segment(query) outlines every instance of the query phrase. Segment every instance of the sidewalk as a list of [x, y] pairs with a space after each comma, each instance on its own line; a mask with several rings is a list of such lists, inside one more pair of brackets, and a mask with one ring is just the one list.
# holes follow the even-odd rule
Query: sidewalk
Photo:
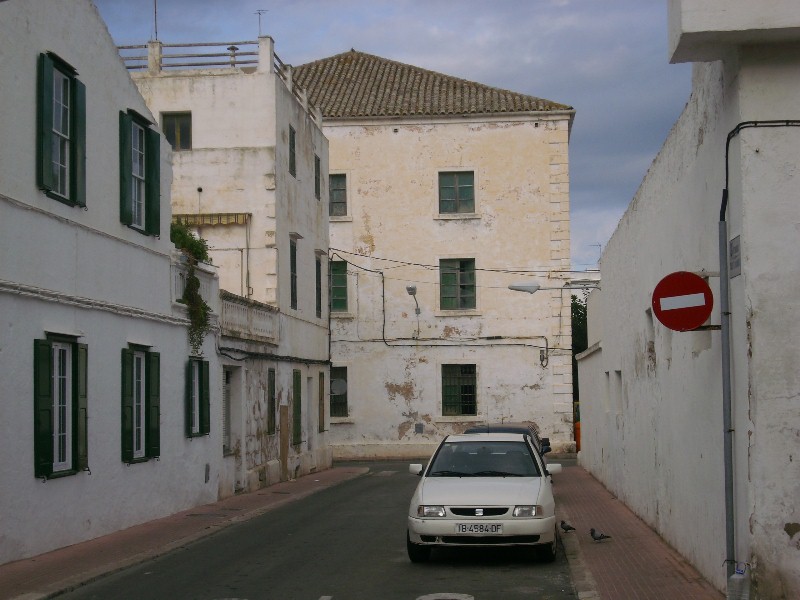
[[[567, 555], [574, 584], [581, 600], [675, 600], [724, 600], [724, 594], [718, 591], [657, 534], [582, 467], [572, 466], [563, 468], [562, 473], [554, 476], [557, 515], [577, 530], [562, 534], [561, 539]], [[590, 527], [613, 537], [599, 542], [593, 541], [589, 534]]]
[[[575, 586], [580, 600], [674, 600], [723, 600], [724, 596], [708, 583], [652, 530], [580, 466], [570, 466], [554, 477], [557, 514], [577, 529], [561, 536]], [[0, 600], [32, 600], [51, 597], [113, 572], [169, 552], [226, 527], [368, 472], [368, 467], [339, 466], [331, 469], [192, 509], [95, 539], [31, 558], [0, 566]], [[600, 543], [592, 541], [588, 533], [591, 526], [613, 537]]]
[[0, 565], [0, 599], [33, 600], [50, 597], [75, 588], [90, 581], [152, 558], [165, 554], [235, 523], [249, 519], [270, 510], [368, 472], [366, 467], [335, 467], [305, 476], [294, 481], [282, 482], [254, 492], [230, 497], [215, 503], [197, 507], [166, 517], [98, 538], [27, 559]]

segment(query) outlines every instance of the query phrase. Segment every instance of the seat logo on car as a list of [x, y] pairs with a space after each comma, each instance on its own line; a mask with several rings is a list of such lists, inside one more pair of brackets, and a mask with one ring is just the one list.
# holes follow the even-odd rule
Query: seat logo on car
[[484, 514], [484, 509], [482, 508], [476, 508], [475, 511], [475, 516], [483, 516]]

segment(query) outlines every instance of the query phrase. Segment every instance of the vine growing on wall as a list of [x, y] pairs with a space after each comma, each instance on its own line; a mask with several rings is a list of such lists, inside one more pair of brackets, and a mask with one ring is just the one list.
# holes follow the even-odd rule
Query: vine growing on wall
[[181, 300], [186, 306], [190, 323], [188, 331], [189, 343], [194, 355], [202, 355], [201, 347], [205, 336], [210, 331], [210, 307], [200, 295], [200, 281], [196, 273], [196, 266], [198, 262], [210, 262], [206, 240], [195, 236], [184, 223], [172, 223], [171, 228], [171, 240], [175, 246], [183, 252], [187, 259], [188, 269], [184, 290]]

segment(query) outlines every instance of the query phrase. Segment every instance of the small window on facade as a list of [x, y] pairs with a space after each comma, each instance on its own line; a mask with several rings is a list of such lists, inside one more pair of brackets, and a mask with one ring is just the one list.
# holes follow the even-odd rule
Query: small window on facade
[[342, 174], [329, 175], [329, 216], [347, 216], [347, 196], [346, 175]]
[[120, 221], [148, 235], [160, 235], [160, 135], [147, 121], [132, 111], [120, 113]]
[[223, 398], [222, 431], [223, 454], [227, 454], [231, 453], [231, 408], [233, 372], [229, 369], [223, 369]]
[[468, 172], [445, 172], [439, 173], [439, 212], [442, 214], [455, 213], [474, 213], [475, 208], [474, 197], [474, 173], [470, 171]]
[[316, 316], [321, 319], [322, 315], [322, 267], [321, 258], [317, 255], [315, 262], [315, 276], [316, 298]]
[[476, 376], [476, 366], [472, 364], [447, 364], [442, 366], [442, 416], [477, 415]]
[[331, 383], [330, 406], [330, 417], [348, 417], [347, 384], [347, 367], [340, 367], [331, 367]]
[[294, 128], [290, 126], [289, 129], [289, 171], [292, 176], [296, 178], [296, 136]]
[[292, 429], [292, 445], [299, 445], [302, 440], [302, 376], [300, 370], [295, 369], [293, 372], [292, 399], [293, 410]]
[[37, 101], [37, 185], [49, 196], [70, 205], [85, 206], [85, 179], [86, 145], [85, 141], [86, 119], [86, 90], [73, 68], [52, 54], [41, 54], [39, 58]]
[[321, 162], [319, 157], [315, 155], [314, 159], [315, 169], [315, 198], [320, 201], [321, 198]]
[[297, 309], [297, 252], [297, 247], [296, 240], [291, 239], [290, 242], [290, 307], [293, 309]]
[[319, 373], [318, 398], [318, 432], [321, 433], [325, 431], [325, 374], [321, 372]]
[[160, 455], [160, 354], [138, 346], [122, 349], [122, 389], [121, 428], [122, 432], [121, 449], [121, 459], [127, 463], [143, 461]]
[[187, 363], [186, 384], [186, 437], [193, 437], [205, 435], [210, 433], [210, 396], [209, 373], [209, 362], [192, 357]]
[[348, 308], [347, 269], [347, 261], [330, 261], [330, 308], [331, 312], [347, 312]]
[[267, 433], [272, 436], [276, 431], [276, 412], [277, 408], [276, 403], [276, 374], [275, 369], [268, 369], [267, 396], [267, 407], [268, 411], [267, 420]]
[[162, 129], [173, 150], [175, 151], [192, 150], [192, 119], [191, 112], [177, 112], [175, 113], [162, 113]]
[[87, 411], [87, 346], [79, 343], [73, 338], [34, 340], [34, 363], [33, 367], [34, 393], [34, 476], [46, 478], [75, 473], [88, 468]]
[[447, 259], [440, 261], [440, 306], [442, 310], [475, 309], [476, 303], [475, 259]]

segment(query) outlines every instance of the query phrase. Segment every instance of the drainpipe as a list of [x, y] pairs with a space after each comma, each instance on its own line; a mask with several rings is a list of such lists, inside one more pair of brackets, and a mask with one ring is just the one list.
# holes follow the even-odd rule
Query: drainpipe
[[726, 556], [727, 574], [729, 581], [736, 569], [735, 521], [733, 474], [733, 437], [730, 348], [730, 313], [728, 247], [728, 234], [726, 216], [728, 201], [729, 169], [729, 150], [731, 141], [742, 129], [764, 127], [772, 128], [781, 127], [800, 127], [800, 120], [768, 120], [766, 121], [742, 121], [727, 135], [725, 151], [725, 185], [723, 190], [719, 221], [719, 261], [720, 283], [721, 344], [723, 410], [725, 489], [726, 529]]

